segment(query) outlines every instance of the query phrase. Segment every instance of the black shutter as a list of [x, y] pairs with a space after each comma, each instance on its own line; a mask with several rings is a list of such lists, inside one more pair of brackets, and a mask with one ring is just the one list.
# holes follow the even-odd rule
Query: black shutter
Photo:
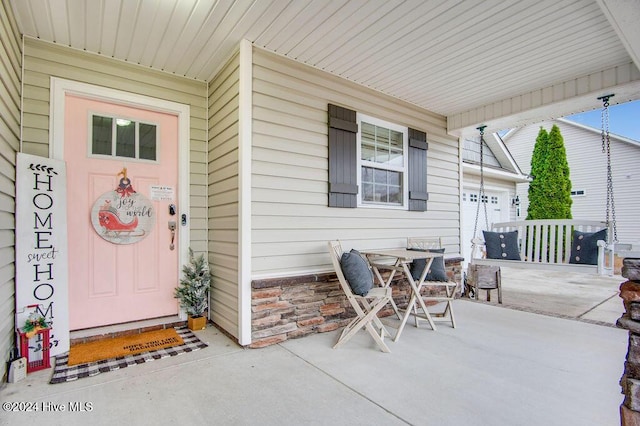
[[408, 164], [409, 180], [409, 210], [414, 211], [427, 211], [427, 206], [428, 195], [427, 188], [427, 156], [428, 144], [426, 140], [426, 133], [424, 132], [409, 128], [408, 130], [409, 140]]
[[353, 208], [357, 207], [357, 175], [356, 140], [358, 128], [356, 117], [356, 112], [336, 105], [329, 104], [328, 108], [329, 124], [329, 199], [328, 203], [329, 207], [338, 207]]

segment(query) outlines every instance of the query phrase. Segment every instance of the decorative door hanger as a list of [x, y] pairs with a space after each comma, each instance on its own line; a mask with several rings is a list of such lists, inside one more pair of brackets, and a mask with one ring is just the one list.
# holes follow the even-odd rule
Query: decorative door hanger
[[91, 221], [96, 232], [104, 239], [115, 244], [132, 244], [142, 240], [150, 233], [155, 224], [155, 213], [152, 202], [142, 194], [135, 191], [127, 174], [126, 167], [116, 176], [123, 176], [120, 180], [118, 187], [101, 195], [95, 202], [91, 211]]

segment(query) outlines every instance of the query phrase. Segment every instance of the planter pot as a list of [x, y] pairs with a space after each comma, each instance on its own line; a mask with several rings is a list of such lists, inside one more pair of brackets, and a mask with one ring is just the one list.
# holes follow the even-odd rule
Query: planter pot
[[196, 317], [189, 316], [188, 319], [188, 328], [191, 330], [202, 330], [206, 328], [207, 320], [208, 319], [204, 316], [200, 316]]

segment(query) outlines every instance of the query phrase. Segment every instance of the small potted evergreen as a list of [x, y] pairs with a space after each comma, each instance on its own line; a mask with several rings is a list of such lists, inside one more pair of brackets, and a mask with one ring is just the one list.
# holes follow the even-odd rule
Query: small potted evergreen
[[204, 255], [195, 256], [191, 248], [189, 252], [190, 259], [189, 263], [183, 266], [183, 276], [180, 280], [180, 285], [176, 287], [174, 297], [178, 299], [181, 307], [185, 310], [188, 315], [188, 327], [192, 330], [203, 330], [206, 326], [207, 320], [205, 313], [208, 307], [208, 296], [210, 287], [211, 279], [209, 264]]

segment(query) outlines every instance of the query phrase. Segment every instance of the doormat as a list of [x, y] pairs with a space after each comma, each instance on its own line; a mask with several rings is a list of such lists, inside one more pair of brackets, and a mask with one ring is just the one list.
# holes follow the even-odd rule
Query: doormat
[[86, 377], [94, 376], [101, 373], [112, 371], [147, 362], [195, 351], [207, 347], [207, 344], [202, 341], [186, 327], [178, 327], [176, 328], [167, 330], [174, 330], [183, 343], [176, 346], [166, 347], [158, 349], [148, 350], [135, 354], [122, 356], [118, 356], [93, 362], [89, 362], [75, 365], [69, 365], [69, 352], [56, 357], [54, 372], [49, 383], [54, 384], [72, 381]]
[[175, 328], [168, 328], [136, 334], [132, 334], [114, 338], [110, 338], [72, 345], [69, 352], [67, 364], [70, 366], [89, 363], [111, 358], [121, 357], [179, 345], [183, 344], [183, 340], [177, 333]]

